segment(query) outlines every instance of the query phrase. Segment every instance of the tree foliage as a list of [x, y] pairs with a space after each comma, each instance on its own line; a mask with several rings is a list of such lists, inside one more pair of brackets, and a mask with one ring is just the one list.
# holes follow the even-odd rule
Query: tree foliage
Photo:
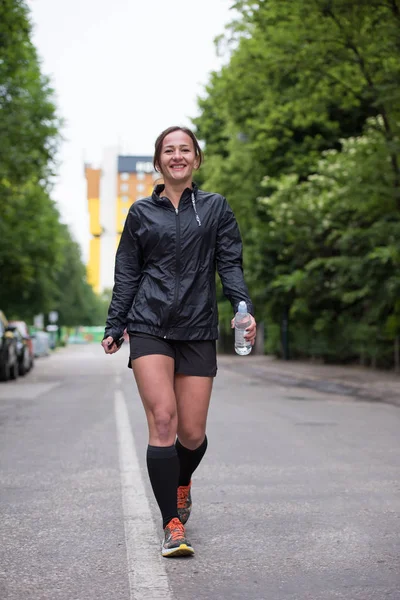
[[31, 27], [25, 2], [21, 0], [3, 0], [0, 4], [0, 137], [0, 179], [17, 185], [29, 181], [39, 182], [47, 179], [52, 172], [59, 139], [59, 121], [52, 97], [53, 93], [48, 80], [41, 72], [36, 50], [31, 41]]
[[53, 93], [48, 80], [41, 72], [36, 50], [31, 41], [31, 26], [26, 2], [19, 0], [1, 0], [0, 5], [0, 265], [0, 307], [9, 318], [21, 318], [31, 321], [35, 314], [56, 310], [60, 312], [61, 323], [66, 325], [93, 324], [94, 320], [103, 316], [102, 304], [87, 283], [79, 249], [65, 225], [61, 224], [60, 215], [51, 197], [52, 182], [56, 169], [56, 155], [60, 138], [61, 123], [53, 99]]
[[392, 361], [392, 342], [399, 334], [399, 288], [398, 263], [400, 199], [399, 138], [400, 113], [400, 44], [399, 40], [400, 10], [397, 0], [243, 0], [234, 3], [238, 15], [217, 43], [229, 48], [229, 60], [219, 72], [212, 74], [203, 97], [199, 99], [200, 116], [193, 120], [200, 138], [204, 140], [207, 161], [201, 171], [202, 184], [226, 195], [237, 215], [244, 239], [246, 276], [254, 298], [259, 319], [265, 318], [269, 332], [268, 349], [280, 352], [279, 330], [282, 314], [289, 311], [292, 353], [347, 360], [355, 357], [386, 365]]
[[268, 216], [269, 225], [258, 239], [258, 255], [264, 257], [264, 262], [259, 262], [260, 276], [271, 281], [267, 289], [269, 312], [278, 321], [283, 306], [289, 307], [296, 351], [304, 355], [314, 355], [346, 360], [359, 356], [362, 360], [375, 362], [378, 355], [388, 365], [392, 357], [388, 342], [393, 341], [400, 333], [400, 218], [392, 191], [394, 175], [388, 159], [384, 142], [375, 122], [363, 137], [344, 139], [341, 151], [326, 151], [316, 166], [316, 172], [305, 181], [299, 182], [297, 174], [264, 182], [271, 193], [259, 201]]

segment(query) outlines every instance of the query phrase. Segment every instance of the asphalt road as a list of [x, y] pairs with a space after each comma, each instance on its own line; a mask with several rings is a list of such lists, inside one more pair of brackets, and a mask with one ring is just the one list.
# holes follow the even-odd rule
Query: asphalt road
[[400, 407], [315, 390], [264, 381], [251, 375], [251, 357], [222, 359], [215, 383], [208, 427], [209, 448], [193, 480], [193, 513], [186, 529], [197, 554], [190, 559], [163, 559], [160, 555], [161, 521], [148, 484], [145, 463], [147, 432], [144, 414], [127, 361], [127, 346], [114, 356], [105, 356], [99, 345], [73, 346], [36, 361], [35, 370], [24, 378], [0, 385], [0, 600], [400, 600]]

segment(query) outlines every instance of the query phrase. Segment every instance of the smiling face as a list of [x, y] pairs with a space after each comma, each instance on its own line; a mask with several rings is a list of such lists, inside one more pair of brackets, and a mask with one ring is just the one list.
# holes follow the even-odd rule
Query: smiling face
[[177, 130], [170, 133], [164, 138], [157, 167], [162, 174], [166, 183], [176, 184], [180, 183], [190, 187], [192, 182], [192, 172], [199, 167], [199, 161], [195, 151], [194, 143], [190, 136], [182, 130]]

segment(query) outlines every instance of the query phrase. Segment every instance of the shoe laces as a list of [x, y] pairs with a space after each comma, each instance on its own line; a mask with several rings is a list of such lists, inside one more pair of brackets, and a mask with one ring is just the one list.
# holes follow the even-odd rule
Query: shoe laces
[[170, 531], [171, 537], [171, 539], [175, 541], [176, 540], [181, 538], [185, 536], [185, 530], [183, 525], [179, 519], [177, 518], [173, 518], [168, 524], [166, 528]]
[[178, 489], [178, 500], [177, 505], [178, 503], [178, 508], [184, 508], [187, 500], [190, 489], [190, 484], [187, 486], [179, 486]]

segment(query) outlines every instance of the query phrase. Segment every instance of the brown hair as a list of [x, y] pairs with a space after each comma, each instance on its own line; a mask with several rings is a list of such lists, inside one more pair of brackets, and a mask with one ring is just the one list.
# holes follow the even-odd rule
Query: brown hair
[[160, 133], [156, 140], [155, 144], [155, 148], [153, 160], [153, 165], [155, 170], [158, 171], [157, 165], [160, 163], [160, 158], [162, 149], [162, 145], [164, 140], [166, 136], [175, 131], [182, 131], [188, 135], [192, 140], [194, 145], [195, 155], [198, 160], [199, 168], [203, 161], [203, 153], [201, 149], [198, 141], [195, 135], [189, 128], [181, 126], [171, 126], [166, 129]]

